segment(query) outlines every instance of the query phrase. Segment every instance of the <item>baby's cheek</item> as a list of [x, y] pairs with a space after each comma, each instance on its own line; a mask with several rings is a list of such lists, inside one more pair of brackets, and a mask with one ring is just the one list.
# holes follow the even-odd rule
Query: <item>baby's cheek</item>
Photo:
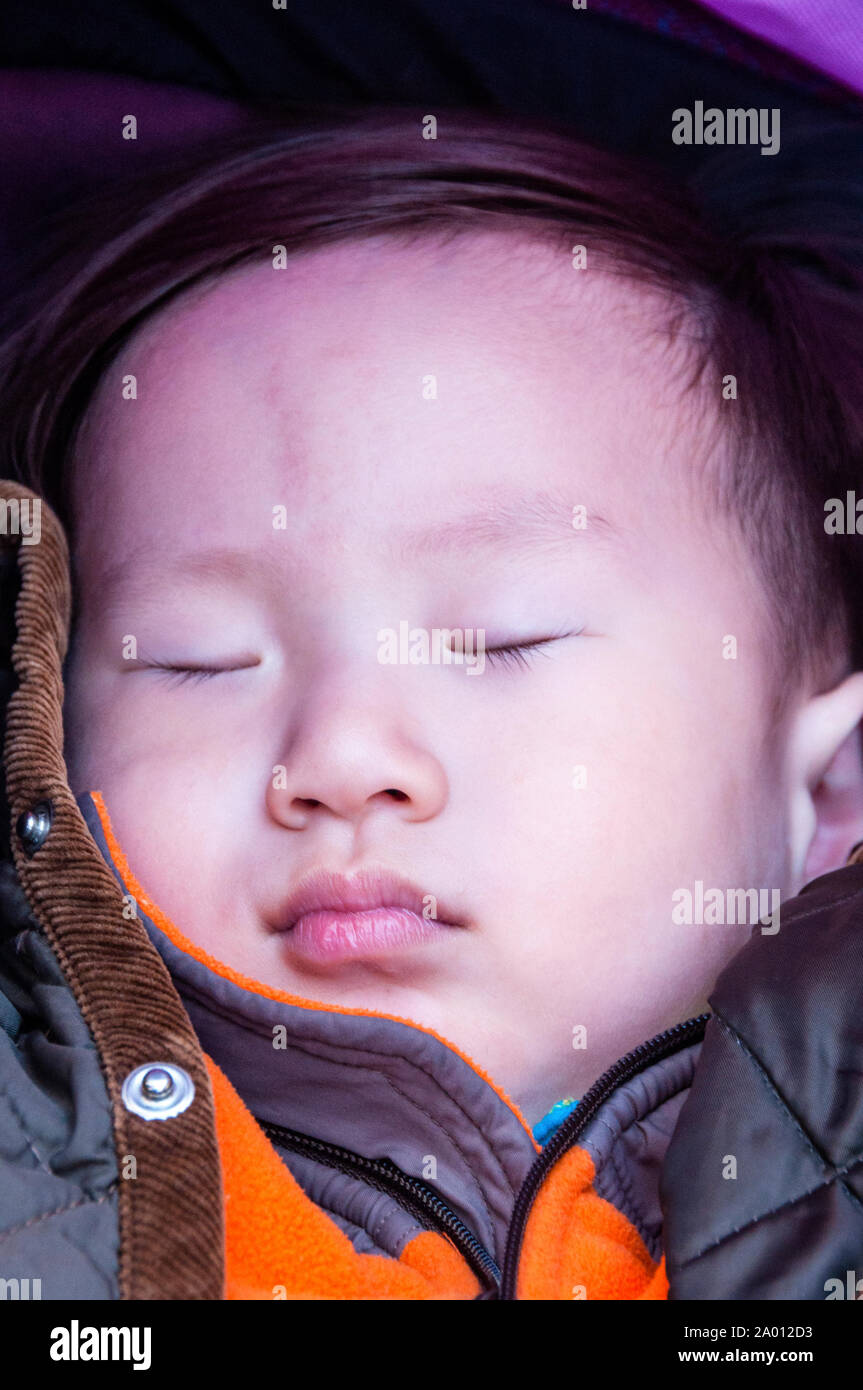
[[214, 911], [219, 892], [220, 876], [229, 848], [226, 826], [222, 826], [212, 792], [208, 796], [191, 786], [182, 765], [168, 766], [137, 764], [133, 760], [110, 767], [94, 788], [102, 794], [112, 829], [132, 871], [146, 893], [169, 918], [193, 932], [200, 917], [206, 918]]

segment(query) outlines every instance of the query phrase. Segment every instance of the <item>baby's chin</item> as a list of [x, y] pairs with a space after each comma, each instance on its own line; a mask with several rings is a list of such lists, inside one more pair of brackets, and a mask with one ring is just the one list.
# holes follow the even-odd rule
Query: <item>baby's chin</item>
[[397, 958], [357, 959], [326, 968], [318, 966], [301, 967], [284, 960], [276, 962], [268, 972], [269, 978], [261, 981], [299, 1003], [313, 1003], [351, 1012], [372, 1013], [404, 1021], [434, 1033], [446, 1044], [473, 1057], [477, 1040], [474, 1036], [480, 1009], [466, 997], [465, 983], [453, 970], [447, 970], [441, 958], [447, 947], [442, 943], [439, 950], [404, 952]]

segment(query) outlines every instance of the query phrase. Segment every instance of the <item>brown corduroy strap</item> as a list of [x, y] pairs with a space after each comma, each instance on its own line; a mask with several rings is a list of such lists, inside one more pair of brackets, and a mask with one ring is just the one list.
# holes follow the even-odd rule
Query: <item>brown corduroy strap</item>
[[[15, 866], [30, 906], [61, 964], [97, 1046], [113, 1110], [115, 1144], [119, 1167], [120, 1292], [123, 1299], [219, 1299], [224, 1297], [224, 1229], [222, 1181], [211, 1088], [200, 1045], [169, 974], [139, 918], [124, 916], [122, 892], [89, 832], [69, 786], [63, 755], [62, 666], [67, 646], [71, 605], [68, 550], [62, 526], [41, 498], [41, 537], [34, 545], [8, 534], [0, 540], [17, 548], [20, 583], [12, 660], [18, 681], [8, 707], [4, 753]], [[128, 1111], [121, 1100], [122, 1082], [135, 1067], [152, 1062], [170, 1062], [184, 1069], [194, 1081], [195, 1097], [188, 1109], [174, 1118], [147, 1121]], [[25, 853], [15, 829], [19, 818], [42, 801], [51, 803], [51, 831], [31, 858]], [[0, 480], [2, 501], [13, 498], [37, 500], [34, 493], [18, 484]]]

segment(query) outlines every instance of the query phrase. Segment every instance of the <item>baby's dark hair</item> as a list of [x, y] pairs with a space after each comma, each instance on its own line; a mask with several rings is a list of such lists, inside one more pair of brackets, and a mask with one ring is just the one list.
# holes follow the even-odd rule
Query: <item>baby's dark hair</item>
[[105, 368], [143, 321], [191, 287], [246, 264], [272, 264], [277, 245], [289, 255], [382, 233], [407, 242], [426, 236], [505, 230], [547, 240], [571, 260], [573, 245], [586, 246], [589, 265], [651, 285], [665, 296], [671, 336], [684, 329], [693, 371], [680, 386], [704, 401], [704, 440], [726, 439], [722, 468], [704, 474], [711, 502], [738, 522], [764, 579], [776, 636], [772, 662], [780, 692], [826, 683], [863, 664], [863, 536], [827, 534], [824, 505], [863, 481], [863, 231], [810, 225], [796, 232], [785, 208], [745, 206], [745, 182], [754, 178], [750, 150], [740, 189], [727, 150], [706, 161], [696, 180], [677, 181], [641, 162], [597, 149], [560, 126], [462, 111], [442, 112], [436, 133], [417, 112], [392, 107], [282, 113], [264, 110], [239, 136], [218, 136], [218, 151], [195, 149], [124, 189], [108, 189], [63, 219], [64, 252], [50, 240], [23, 296], [9, 309], [0, 352], [0, 472], [42, 493], [75, 538], [69, 479], [79, 427]]

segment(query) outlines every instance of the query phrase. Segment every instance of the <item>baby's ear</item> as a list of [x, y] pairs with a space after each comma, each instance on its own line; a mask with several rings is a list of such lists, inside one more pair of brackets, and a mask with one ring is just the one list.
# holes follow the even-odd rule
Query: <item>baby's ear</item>
[[798, 715], [793, 744], [795, 814], [792, 818], [792, 845], [794, 873], [799, 887], [820, 875], [843, 866], [853, 846], [863, 838], [863, 671], [848, 677], [832, 690], [812, 698]]

